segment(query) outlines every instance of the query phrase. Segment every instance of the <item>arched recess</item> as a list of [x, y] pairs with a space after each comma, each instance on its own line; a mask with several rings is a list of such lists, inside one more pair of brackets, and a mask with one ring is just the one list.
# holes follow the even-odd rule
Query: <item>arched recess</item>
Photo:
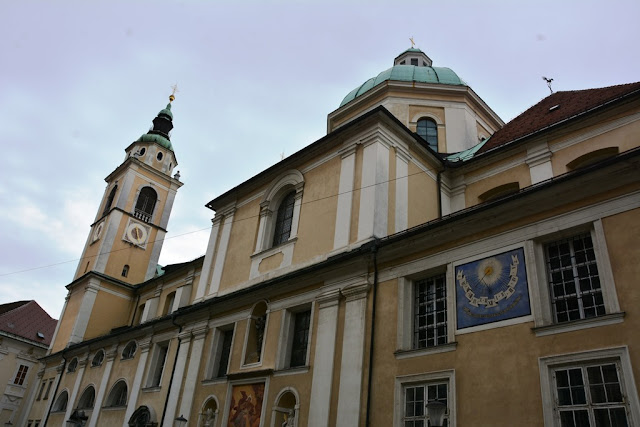
[[85, 389], [81, 395], [76, 408], [86, 410], [93, 409], [95, 402], [95, 389], [93, 385], [89, 385]]
[[264, 344], [264, 338], [267, 326], [268, 312], [268, 303], [264, 300], [258, 302], [254, 305], [247, 323], [247, 329], [244, 356], [244, 363], [245, 365], [261, 363]]
[[133, 358], [137, 349], [137, 344], [135, 340], [132, 340], [127, 343], [122, 352], [122, 359], [129, 359]]
[[127, 423], [129, 427], [157, 427], [157, 418], [155, 412], [152, 407], [144, 406], [144, 405], [137, 408], [134, 412], [130, 418]]
[[619, 153], [619, 148], [614, 146], [615, 147], [609, 147], [598, 149], [582, 155], [573, 160], [567, 164], [567, 168], [569, 171], [588, 166], [597, 162], [616, 155]]
[[176, 291], [173, 291], [166, 296], [164, 305], [162, 314], [165, 315], [171, 314], [175, 299]]
[[107, 198], [105, 202], [104, 208], [101, 216], [105, 216], [109, 211], [113, 203], [118, 186], [114, 185]]
[[74, 357], [68, 365], [67, 367], [67, 371], [68, 373], [75, 372], [77, 368], [78, 364], [78, 358], [76, 357]]
[[101, 366], [104, 360], [105, 354], [104, 350], [100, 349], [95, 354], [92, 360], [91, 365], [92, 367], [96, 367]]
[[299, 395], [296, 389], [292, 387], [286, 387], [280, 391], [276, 397], [272, 411], [271, 423], [271, 427], [294, 427], [298, 426], [299, 411], [300, 403]]
[[218, 418], [219, 410], [219, 403], [217, 397], [213, 395], [209, 395], [202, 406], [202, 409], [199, 415], [198, 427], [215, 427]]
[[125, 408], [126, 406], [128, 394], [128, 387], [126, 381], [123, 379], [119, 379], [112, 387], [108, 395], [107, 399], [105, 403], [105, 407], [110, 407], [114, 408], [119, 407]]
[[145, 222], [150, 222], [152, 218], [158, 199], [157, 193], [152, 187], [148, 186], [143, 186], [140, 190], [137, 197], [134, 209], [134, 217], [141, 220]]
[[519, 191], [520, 187], [518, 182], [511, 182], [509, 183], [503, 184], [493, 188], [485, 192], [478, 196], [479, 202], [486, 202], [494, 200], [507, 195], [516, 193]]
[[297, 236], [297, 231], [304, 185], [305, 182], [302, 173], [297, 170], [293, 169], [286, 172], [273, 181], [266, 191], [260, 206], [260, 219], [258, 235], [256, 246], [256, 252], [268, 249], [273, 246], [275, 228], [278, 210], [285, 199], [289, 196], [293, 195], [293, 204], [290, 215], [290, 228], [287, 240], [291, 240]]
[[69, 396], [68, 391], [67, 389], [64, 389], [58, 396], [54, 403], [52, 407], [52, 412], [62, 412], [66, 411], [68, 403]]

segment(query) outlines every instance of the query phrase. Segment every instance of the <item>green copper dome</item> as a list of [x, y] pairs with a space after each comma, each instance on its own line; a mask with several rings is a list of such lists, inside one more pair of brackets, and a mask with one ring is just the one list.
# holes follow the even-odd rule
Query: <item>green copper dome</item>
[[[341, 107], [354, 99], [386, 81], [397, 81], [452, 85], [466, 86], [466, 84], [455, 72], [448, 68], [444, 67], [431, 67], [431, 61], [420, 49], [414, 48], [410, 48], [399, 55], [394, 61], [395, 65], [388, 69], [369, 79], [359, 86], [347, 94], [340, 104]], [[412, 63], [420, 65], [408, 65], [405, 63]]]
[[157, 143], [169, 150], [173, 151], [173, 148], [170, 139], [169, 133], [173, 127], [173, 115], [171, 109], [171, 102], [165, 108], [161, 110], [153, 121], [153, 127], [149, 132], [141, 136], [136, 142], [148, 142]]

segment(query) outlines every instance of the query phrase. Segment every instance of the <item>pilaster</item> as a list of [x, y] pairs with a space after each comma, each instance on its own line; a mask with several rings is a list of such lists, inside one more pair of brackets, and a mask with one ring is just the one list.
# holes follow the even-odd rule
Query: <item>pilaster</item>
[[[67, 409], [65, 415], [64, 420], [68, 420], [74, 410], [74, 406], [77, 398], [79, 388], [83, 378], [84, 372], [86, 368], [88, 361], [88, 354], [83, 356], [82, 360], [79, 358], [76, 372], [75, 373], [76, 378], [73, 389], [68, 401]], [[52, 401], [55, 399], [51, 399]]]
[[408, 226], [408, 174], [409, 154], [405, 152], [398, 147], [396, 147], [396, 168], [395, 185], [396, 189], [395, 194], [395, 232], [398, 232], [406, 230]]
[[310, 408], [308, 426], [313, 427], [328, 427], [330, 406], [336, 336], [340, 290], [333, 290], [317, 297], [318, 315], [317, 335], [313, 365], [313, 373], [311, 389]]
[[192, 332], [189, 330], [178, 335], [179, 341], [179, 346], [178, 353], [174, 368], [174, 373], [167, 401], [165, 420], [174, 420], [176, 416], [176, 411], [183, 379], [192, 337]]
[[534, 184], [544, 181], [553, 177], [553, 173], [551, 161], [552, 154], [545, 140], [527, 149], [527, 153], [526, 162], [530, 169], [531, 183]]
[[190, 414], [192, 409], [194, 395], [196, 386], [198, 382], [198, 378], [204, 343], [208, 329], [206, 324], [192, 331], [191, 351], [184, 385], [179, 413], [182, 414]]
[[387, 146], [378, 140], [374, 139], [364, 146], [362, 172], [358, 226], [358, 241], [374, 237], [383, 237], [387, 235], [388, 207], [389, 150]]
[[207, 296], [215, 296], [218, 292], [220, 284], [228, 247], [235, 211], [235, 205], [225, 210], [222, 214], [224, 218], [223, 223], [219, 246], [216, 252], [215, 261], [210, 288]]
[[88, 324], [99, 288], [99, 284], [96, 279], [91, 278], [85, 288], [83, 297], [69, 340], [69, 344], [80, 342], [82, 341]]
[[340, 177], [338, 193], [335, 231], [333, 248], [336, 249], [346, 246], [349, 242], [351, 219], [351, 214], [355, 174], [356, 145], [355, 145], [341, 152], [341, 162]]
[[222, 220], [222, 215], [216, 215], [212, 220], [212, 227], [202, 269], [194, 302], [199, 302], [205, 295], [207, 289], [215, 255], [215, 249], [221, 224]]
[[137, 407], [138, 396], [140, 391], [147, 360], [151, 346], [151, 337], [146, 338], [138, 341], [138, 347], [140, 354], [136, 371], [133, 382], [132, 384], [124, 420], [123, 427], [129, 427], [127, 422]]

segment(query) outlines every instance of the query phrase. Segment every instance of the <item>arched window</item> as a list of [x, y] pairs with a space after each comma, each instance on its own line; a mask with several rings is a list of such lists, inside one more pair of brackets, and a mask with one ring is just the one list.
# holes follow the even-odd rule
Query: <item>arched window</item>
[[67, 407], [68, 399], [68, 392], [65, 390], [60, 393], [60, 394], [56, 400], [52, 408], [53, 413], [54, 412], [59, 412], [66, 411]]
[[77, 358], [73, 358], [69, 364], [67, 368], [67, 372], [75, 372], [77, 368], [78, 363], [78, 359]]
[[417, 133], [421, 138], [425, 140], [430, 148], [437, 152], [438, 152], [438, 134], [437, 125], [435, 121], [431, 119], [427, 118], [420, 118], [417, 123]]
[[110, 209], [114, 200], [117, 189], [117, 185], [115, 185], [109, 194], [105, 203], [103, 213], [102, 211], [102, 216], [106, 215]]
[[122, 355], [122, 359], [129, 359], [133, 358], [137, 349], [137, 345], [135, 341], [130, 341], [125, 347], [123, 350]]
[[620, 152], [618, 147], [607, 147], [590, 152], [582, 155], [567, 164], [567, 169], [571, 171], [580, 168], [588, 166], [597, 162], [616, 155]]
[[125, 381], [120, 379], [113, 387], [107, 398], [106, 407], [122, 407], [126, 406], [128, 389]]
[[249, 319], [245, 351], [245, 358], [244, 363], [247, 364], [259, 363], [261, 361], [261, 357], [267, 320], [267, 311], [268, 307], [266, 301], [261, 301], [256, 304], [253, 309]]
[[155, 190], [150, 187], [144, 187], [140, 192], [135, 206], [134, 215], [135, 217], [144, 221], [148, 223], [151, 219], [157, 199], [157, 194]]
[[492, 201], [507, 195], [517, 193], [520, 188], [518, 182], [509, 182], [511, 183], [504, 184], [491, 189], [485, 192], [478, 196], [480, 202], [485, 202]]
[[89, 409], [93, 408], [95, 401], [95, 390], [93, 386], [88, 386], [82, 394], [78, 402], [77, 409]]
[[102, 365], [104, 358], [105, 354], [103, 350], [99, 350], [95, 355], [92, 361], [91, 367], [96, 367]]
[[124, 277], [127, 277], [130, 267], [129, 265], [125, 264], [123, 267], [122, 273], [120, 274]]
[[274, 234], [272, 246], [276, 246], [289, 240], [292, 224], [296, 192], [295, 190], [286, 194], [279, 205], [275, 222]]

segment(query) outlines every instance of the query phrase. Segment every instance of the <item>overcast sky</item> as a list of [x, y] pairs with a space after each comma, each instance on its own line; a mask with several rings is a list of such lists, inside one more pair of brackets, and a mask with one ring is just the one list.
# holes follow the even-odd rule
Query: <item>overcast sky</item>
[[393, 65], [393, 59], [410, 45], [411, 35], [436, 66], [451, 67], [506, 122], [550, 93], [541, 76], [552, 77], [554, 90], [575, 90], [640, 81], [639, 1], [425, 1], [416, 2], [344, 1], [298, 2], [113, 1], [4, 1], [1, 9], [4, 24], [0, 27], [0, 138], [4, 163], [0, 169], [0, 303], [34, 299], [53, 317], [58, 319], [90, 226], [105, 190], [104, 178], [124, 160], [124, 149], [146, 131], [159, 110], [165, 106], [174, 83], [180, 88], [173, 105], [174, 127], [171, 138], [184, 186], [178, 191], [160, 264], [188, 261], [205, 253], [213, 213], [203, 205], [222, 193], [326, 134], [326, 115], [337, 108], [348, 91]]

